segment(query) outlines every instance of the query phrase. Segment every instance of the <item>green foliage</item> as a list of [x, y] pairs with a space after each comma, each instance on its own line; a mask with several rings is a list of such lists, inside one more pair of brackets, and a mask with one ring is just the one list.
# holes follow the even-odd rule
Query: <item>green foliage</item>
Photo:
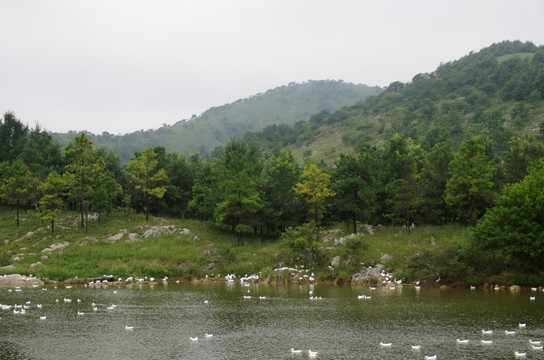
[[114, 205], [118, 197], [122, 195], [122, 187], [115, 179], [113, 173], [104, 170], [98, 177], [94, 183], [90, 187], [90, 192], [89, 197], [92, 209], [93, 209], [99, 213], [99, 221], [100, 219], [100, 215], [105, 211], [110, 212], [114, 207]]
[[330, 176], [321, 170], [313, 163], [310, 163], [305, 166], [301, 176], [302, 182], [297, 183], [294, 188], [296, 195], [303, 199], [308, 206], [308, 212], [315, 228], [318, 228], [326, 210], [328, 205], [329, 199], [335, 195], [334, 191], [329, 189]]
[[19, 213], [20, 207], [27, 204], [31, 200], [34, 195], [34, 191], [37, 181], [22, 160], [17, 160], [10, 164], [7, 162], [0, 163], [0, 173], [2, 176], [0, 179], [0, 198], [6, 203], [15, 206], [17, 211], [16, 222], [19, 227]]
[[74, 144], [70, 144], [65, 152], [65, 156], [68, 162], [65, 167], [66, 171], [64, 176], [71, 189], [72, 196], [79, 204], [81, 215], [81, 228], [88, 229], [88, 221], [84, 221], [87, 217], [89, 208], [89, 189], [104, 167], [104, 159], [100, 157], [96, 158], [92, 143], [85, 135], [74, 138]]
[[316, 262], [318, 257], [318, 243], [315, 234], [315, 226], [311, 223], [306, 223], [294, 228], [289, 226], [282, 235], [282, 242], [291, 249], [296, 252], [300, 261], [306, 265]]
[[474, 224], [493, 202], [496, 195], [494, 177], [497, 170], [493, 162], [493, 155], [491, 143], [488, 138], [484, 136], [474, 138], [462, 145], [450, 164], [451, 172], [451, 176], [448, 180], [446, 186], [446, 202], [458, 209], [458, 218], [467, 224]]
[[260, 165], [257, 157], [253, 150], [248, 148], [244, 142], [233, 140], [226, 146], [221, 163], [220, 171], [221, 177], [218, 183], [218, 189], [220, 190], [219, 201], [214, 214], [216, 221], [220, 224], [230, 225], [233, 231], [240, 235], [245, 232], [249, 232], [250, 230], [258, 225], [256, 214], [263, 207], [260, 191]]
[[275, 156], [271, 154], [265, 159], [263, 173], [264, 180], [263, 187], [263, 206], [262, 210], [263, 221], [266, 226], [274, 231], [278, 228], [283, 231], [288, 226], [292, 226], [299, 223], [299, 215], [301, 211], [301, 205], [297, 200], [294, 191], [294, 187], [300, 175], [300, 170], [294, 158], [292, 153], [282, 149], [279, 155]]
[[485, 249], [497, 250], [512, 257], [518, 268], [544, 270], [541, 259], [544, 254], [544, 164], [541, 162], [538, 167], [533, 168], [529, 174], [519, 183], [505, 186], [497, 200], [496, 206], [488, 210], [481, 220], [479, 221], [474, 229], [474, 235], [478, 245]]
[[149, 219], [150, 202], [152, 198], [162, 198], [166, 192], [166, 188], [164, 186], [168, 179], [168, 175], [164, 169], [159, 167], [159, 163], [157, 159], [157, 155], [153, 148], [148, 148], [131, 160], [127, 165], [127, 169], [129, 173], [131, 184], [136, 192], [143, 195], [144, 199], [144, 210], [146, 214], [146, 220]]
[[367, 249], [368, 249], [369, 245], [364, 239], [363, 237], [351, 237], [346, 240], [346, 241], [344, 245], [347, 251], [351, 254], [359, 254], [363, 251]]
[[64, 205], [63, 197], [68, 189], [68, 184], [61, 175], [54, 171], [48, 175], [46, 180], [38, 186], [38, 190], [42, 197], [39, 199], [37, 208], [39, 209], [38, 217], [42, 220], [46, 220], [51, 221], [51, 229], [54, 234], [54, 225], [57, 218]]
[[5, 112], [2, 122], [0, 119], [0, 162], [16, 160], [22, 152], [27, 142], [28, 127], [19, 121], [12, 112]]

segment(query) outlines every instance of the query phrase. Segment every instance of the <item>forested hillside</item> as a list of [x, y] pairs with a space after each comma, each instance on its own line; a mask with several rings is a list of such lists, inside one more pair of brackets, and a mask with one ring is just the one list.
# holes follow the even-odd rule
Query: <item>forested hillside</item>
[[543, 49], [530, 43], [512, 42], [507, 41], [493, 45], [476, 53], [472, 53], [458, 60], [441, 64], [434, 72], [427, 74], [418, 74], [408, 83], [393, 82], [381, 95], [371, 97], [363, 103], [346, 107], [334, 112], [323, 111], [312, 115], [309, 121], [301, 122], [294, 126], [272, 125], [259, 132], [248, 133], [245, 137], [247, 141], [263, 144], [269, 149], [288, 145], [299, 159], [310, 156], [319, 161], [323, 160], [331, 165], [343, 152], [355, 153], [364, 143], [381, 144], [396, 133], [409, 137], [428, 151], [440, 142], [451, 140], [455, 147], [475, 135], [486, 133], [492, 139], [497, 150], [504, 152], [512, 135], [537, 135], [541, 132], [544, 119], [544, 73], [542, 69], [544, 58]]
[[[517, 270], [544, 275], [543, 254], [544, 214], [544, 49], [530, 43], [503, 42], [438, 67], [434, 73], [416, 75], [410, 84], [392, 83], [385, 92], [362, 103], [335, 111], [321, 111], [311, 115], [309, 121], [269, 126], [258, 132], [247, 133], [244, 139], [232, 139], [205, 158], [196, 152], [188, 156], [166, 150], [164, 141], [137, 152], [124, 167], [115, 153], [94, 143], [85, 135], [77, 136], [64, 150], [40, 129], [28, 129], [11, 113], [6, 113], [0, 125], [0, 195], [2, 202], [16, 209], [35, 208], [39, 217], [51, 224], [51, 231], [61, 209], [72, 209], [81, 212], [81, 228], [87, 227], [90, 211], [104, 217], [113, 209], [130, 209], [147, 214], [191, 218], [215, 223], [218, 228], [236, 235], [240, 246], [246, 239], [281, 239], [301, 261], [326, 268], [327, 264], [319, 254], [321, 229], [333, 223], [343, 223], [348, 231], [356, 233], [363, 224], [401, 226], [406, 233], [414, 226], [460, 224], [470, 229], [470, 242], [451, 241], [447, 246], [411, 256], [405, 270], [428, 268], [432, 262], [449, 281], [471, 276]], [[366, 244], [356, 237], [345, 251], [350, 255], [362, 252]]]
[[[363, 101], [368, 96], [377, 94], [383, 90], [378, 87], [371, 87], [336, 81], [310, 81], [300, 84], [292, 83], [221, 106], [210, 108], [199, 116], [194, 116], [189, 120], [183, 120], [171, 126], [165, 125], [157, 130], [145, 129], [120, 136], [106, 133], [99, 135], [85, 133], [96, 145], [104, 145], [121, 155], [123, 162], [127, 163], [136, 151], [141, 151], [147, 147], [159, 145], [164, 146], [167, 151], [176, 151], [186, 155], [197, 152], [204, 156], [210, 153], [218, 146], [224, 146], [232, 137], [241, 138], [248, 131], [258, 131], [270, 124], [292, 124], [300, 120], [307, 120], [310, 115], [322, 110], [333, 111], [347, 105], [352, 105]], [[67, 134], [52, 134], [54, 138], [65, 145], [80, 133], [71, 132]]]

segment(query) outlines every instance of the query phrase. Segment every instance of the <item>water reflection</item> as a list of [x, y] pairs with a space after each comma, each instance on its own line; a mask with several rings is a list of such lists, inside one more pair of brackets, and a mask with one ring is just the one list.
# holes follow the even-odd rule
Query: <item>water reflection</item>
[[[13, 313], [13, 309], [0, 311], [0, 359], [289, 359], [308, 358], [308, 349], [318, 352], [317, 359], [423, 359], [425, 355], [437, 355], [437, 359], [513, 359], [515, 351], [527, 352], [527, 357], [544, 357], [543, 351], [533, 350], [528, 340], [544, 340], [544, 316], [541, 293], [449, 289], [444, 291], [433, 289], [395, 288], [342, 287], [322, 285], [277, 285], [216, 282], [201, 284], [159, 284], [153, 287], [141, 285], [90, 288], [24, 289], [21, 293], [0, 289], [0, 304], [22, 305], [30, 302], [24, 315]], [[291, 348], [304, 350], [300, 355], [291, 354]], [[481, 329], [493, 329], [493, 334], [483, 335]], [[458, 343], [455, 339], [466, 339], [469, 343]], [[483, 344], [480, 340], [492, 340], [492, 344]], [[526, 323], [526, 328], [519, 328], [518, 323]], [[530, 301], [528, 296], [536, 296], [535, 301]], [[66, 304], [63, 298], [74, 300]], [[205, 333], [213, 333], [213, 337], [206, 337]], [[392, 344], [380, 347], [380, 342]], [[507, 335], [506, 330], [516, 332]]]

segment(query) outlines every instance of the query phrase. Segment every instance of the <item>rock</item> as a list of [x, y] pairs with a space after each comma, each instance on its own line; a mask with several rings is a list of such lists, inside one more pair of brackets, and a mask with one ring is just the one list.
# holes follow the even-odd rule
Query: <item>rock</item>
[[34, 285], [43, 286], [44, 282], [36, 277], [26, 276], [18, 274], [12, 274], [0, 276], [0, 286], [19, 286], [21, 287], [26, 286], [30, 286]]
[[383, 269], [383, 266], [378, 267], [377, 265], [376, 267], [366, 268], [362, 269], [359, 273], [352, 275], [351, 280], [352, 283], [371, 283], [375, 284], [378, 283], [380, 277], [381, 269]]
[[357, 235], [353, 233], [343, 237], [342, 237], [338, 239], [335, 238], [334, 241], [334, 245], [338, 247], [339, 246], [343, 246], [347, 240], [356, 236]]
[[58, 249], [61, 249], [69, 245], [69, 243], [68, 242], [65, 242], [61, 243], [56, 243], [52, 244], [48, 247], [43, 249], [42, 252], [51, 252]]
[[390, 260], [392, 257], [391, 255], [386, 253], [387, 254], [382, 254], [381, 259], [380, 257], [380, 262], [383, 263], [384, 263]]
[[11, 264], [9, 265], [8, 265], [0, 267], [0, 270], [7, 270], [14, 269], [15, 267], [15, 265]]
[[449, 287], [446, 285], [442, 285], [438, 288], [441, 290], [447, 290]]
[[200, 240], [201, 239], [197, 236], [194, 236], [192, 239], [193, 242], [199, 242]]
[[25, 235], [20, 238], [15, 240], [15, 242], [18, 242], [29, 237], [33, 236], [35, 233], [36, 232], [31, 232], [33, 231], [29, 232]]
[[191, 231], [189, 229], [185, 228], [181, 230], [180, 233], [181, 234], [182, 234], [186, 235], [191, 233]]
[[365, 232], [371, 235], [374, 235], [377, 229], [381, 228], [381, 224], [376, 227], [373, 226], [368, 224], [363, 224], [365, 225], [361, 225], [358, 229], [358, 231], [363, 232]]
[[82, 246], [88, 246], [94, 243], [98, 242], [99, 241], [95, 238], [90, 236], [88, 236], [79, 241], [79, 245]]
[[330, 265], [334, 268], [339, 266], [340, 264], [340, 256], [336, 256], [332, 258]]
[[509, 287], [509, 291], [512, 292], [519, 292], [521, 291], [521, 287], [517, 285], [513, 285]]
[[140, 238], [139, 240], [139, 235], [136, 233], [129, 233], [128, 236], [128, 240], [126, 241], [131, 242], [137, 242], [142, 240]]
[[210, 249], [205, 249], [201, 252], [205, 255], [211, 256], [218, 255], [219, 253], [216, 249], [212, 248]]
[[322, 241], [325, 242], [334, 239], [344, 231], [341, 229], [332, 229], [322, 237]]
[[151, 227], [142, 234], [142, 237], [145, 238], [154, 237], [162, 235], [170, 235], [180, 231], [178, 230], [180, 230], [177, 226], [173, 225], [165, 225], [163, 226], [153, 226]]
[[96, 213], [92, 214], [89, 214], [87, 218], [90, 221], [97, 221], [99, 219], [99, 215]]
[[106, 238], [106, 240], [111, 241], [117, 241], [121, 239], [124, 235], [124, 232], [120, 232], [117, 234], [113, 235]]
[[37, 263], [32, 263], [30, 266], [30, 268], [33, 268], [37, 266], [43, 265], [42, 263], [38, 261]]

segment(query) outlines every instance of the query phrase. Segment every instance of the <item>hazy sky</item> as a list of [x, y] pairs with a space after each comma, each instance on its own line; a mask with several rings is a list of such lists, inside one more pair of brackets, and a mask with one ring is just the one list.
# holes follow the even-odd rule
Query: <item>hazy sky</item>
[[33, 127], [37, 124], [50, 131], [87, 130], [96, 133], [109, 132], [115, 134], [156, 128], [198, 115], [210, 107], [222, 105], [291, 82], [329, 79], [384, 87], [394, 81], [409, 82], [415, 74], [434, 71], [441, 62], [448, 62], [503, 40], [531, 41], [537, 45], [544, 44], [544, 1], [540, 0], [371, 1], [275, 0], [154, 0], [0, 0], [0, 112], [13, 111], [18, 118]]

